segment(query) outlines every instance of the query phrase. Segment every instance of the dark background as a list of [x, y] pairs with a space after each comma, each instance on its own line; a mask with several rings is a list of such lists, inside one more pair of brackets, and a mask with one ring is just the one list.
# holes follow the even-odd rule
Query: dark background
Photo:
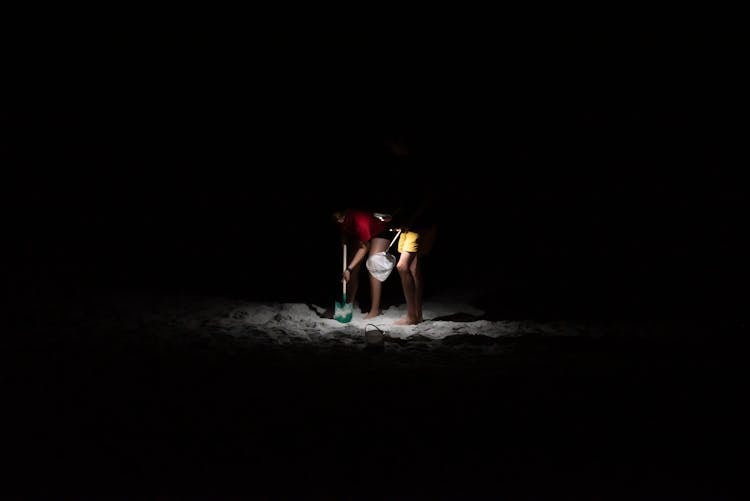
[[[264, 300], [331, 302], [337, 297], [341, 251], [329, 216], [332, 210], [356, 205], [387, 211], [408, 199], [410, 187], [428, 183], [438, 191], [443, 217], [439, 243], [429, 265], [428, 291], [471, 289], [479, 302], [505, 317], [649, 316], [735, 312], [745, 301], [736, 288], [746, 268], [741, 258], [747, 252], [741, 227], [744, 191], [730, 146], [739, 134], [732, 126], [732, 69], [727, 63], [731, 32], [720, 38], [706, 30], [612, 29], [605, 27], [467, 27], [461, 32], [408, 28], [342, 32], [287, 29], [268, 36], [239, 27], [173, 23], [128, 29], [109, 27], [14, 39], [21, 63], [8, 107], [2, 111], [6, 234], [12, 234], [12, 257], [5, 262], [13, 290], [53, 287], [118, 288], [224, 294]], [[382, 142], [390, 133], [407, 137], [413, 146], [409, 161], [390, 157]], [[397, 283], [385, 301], [399, 300]]]
[[[4, 103], [0, 110], [5, 292], [13, 309], [3, 346], [10, 487], [28, 493], [109, 492], [201, 493], [371, 493], [428, 493], [519, 492], [519, 500], [547, 491], [551, 498], [643, 498], [650, 494], [711, 500], [733, 491], [745, 449], [743, 412], [747, 247], [740, 139], [737, 40], [728, 27], [678, 21], [609, 25], [585, 11], [576, 23], [548, 11], [527, 17], [476, 15], [441, 23], [425, 15], [395, 28], [375, 19], [402, 17], [381, 7], [359, 19], [375, 23], [341, 31], [296, 11], [272, 22], [259, 14], [143, 13], [132, 23], [126, 13], [68, 12], [36, 12], [28, 29], [9, 16]], [[235, 299], [333, 304], [340, 294], [341, 249], [330, 212], [349, 206], [396, 208], [422, 183], [435, 190], [442, 219], [435, 251], [426, 263], [427, 295], [462, 293], [494, 319], [614, 320], [596, 336], [452, 336], [444, 340], [386, 338], [383, 351], [345, 343], [357, 329], [307, 343], [262, 342], [252, 329], [237, 338], [199, 324], [189, 328], [193, 305], [227, 304], [216, 316], [235, 314]], [[408, 160], [390, 157], [382, 140], [393, 133], [409, 138], [413, 150]], [[403, 298], [396, 276], [385, 282], [384, 307]], [[342, 25], [352, 21], [336, 10], [328, 19]]]

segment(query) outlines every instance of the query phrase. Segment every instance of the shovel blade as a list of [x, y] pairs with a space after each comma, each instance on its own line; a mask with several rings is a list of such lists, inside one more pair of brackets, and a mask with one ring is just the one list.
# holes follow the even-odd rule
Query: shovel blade
[[352, 319], [353, 311], [353, 307], [351, 303], [346, 303], [346, 301], [340, 302], [337, 301], [335, 304], [335, 308], [334, 319], [342, 323], [349, 323]]

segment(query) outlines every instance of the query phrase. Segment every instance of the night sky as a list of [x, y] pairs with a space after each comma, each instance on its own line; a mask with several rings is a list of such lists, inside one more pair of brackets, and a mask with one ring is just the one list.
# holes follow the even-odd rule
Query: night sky
[[[437, 191], [442, 215], [441, 238], [431, 265], [431, 288], [454, 286], [489, 290], [487, 300], [504, 302], [507, 316], [667, 315], [688, 307], [706, 311], [741, 305], [730, 289], [745, 249], [739, 230], [743, 193], [728, 146], [733, 140], [728, 92], [718, 92], [726, 75], [715, 43], [698, 33], [588, 31], [561, 38], [559, 32], [518, 32], [495, 36], [479, 33], [458, 42], [450, 37], [357, 37], [344, 44], [336, 38], [305, 36], [262, 39], [230, 30], [198, 34], [176, 30], [140, 33], [119, 32], [69, 38], [63, 45], [44, 44], [19, 100], [2, 113], [8, 217], [18, 252], [10, 269], [15, 279], [45, 285], [142, 288], [241, 295], [246, 298], [324, 301], [336, 291], [340, 249], [329, 218], [332, 210], [356, 205], [387, 211], [404, 203], [413, 184]], [[406, 136], [413, 147], [409, 160], [392, 158], [383, 145], [385, 136]]]

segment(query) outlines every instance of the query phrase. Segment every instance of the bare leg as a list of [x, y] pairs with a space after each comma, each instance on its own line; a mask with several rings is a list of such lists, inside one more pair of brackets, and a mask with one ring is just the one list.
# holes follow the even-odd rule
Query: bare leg
[[415, 255], [410, 268], [411, 274], [414, 280], [415, 287], [414, 298], [415, 307], [414, 308], [416, 317], [418, 322], [423, 322], [423, 300], [422, 302], [424, 287], [423, 276], [421, 267], [421, 263], [419, 255]]
[[423, 321], [423, 306], [424, 278], [422, 266], [425, 255], [429, 254], [435, 242], [437, 231], [437, 227], [434, 225], [420, 234], [419, 245], [419, 250], [412, 261], [410, 268], [415, 282], [415, 303], [416, 317], [419, 323]]
[[359, 285], [359, 273], [360, 269], [358, 265], [351, 270], [350, 274], [350, 278], [347, 284], [347, 302], [354, 304], [355, 302], [358, 289]]
[[415, 263], [416, 253], [402, 252], [397, 267], [401, 280], [407, 307], [407, 315], [393, 323], [396, 325], [414, 325], [421, 321], [421, 314], [418, 310], [417, 295], [417, 285], [412, 271], [412, 267]]
[[[380, 305], [382, 293], [382, 283], [376, 278], [370, 274], [371, 298], [371, 306], [370, 311], [362, 318], [367, 319], [374, 318], [382, 313]], [[372, 239], [371, 239], [368, 257], [378, 252], [385, 251], [388, 247], [390, 240], [377, 237]]]
[[362, 318], [367, 319], [374, 318], [382, 313], [380, 307], [380, 301], [382, 293], [382, 283], [376, 278], [371, 275], [370, 274], [371, 297], [371, 306], [370, 311]]

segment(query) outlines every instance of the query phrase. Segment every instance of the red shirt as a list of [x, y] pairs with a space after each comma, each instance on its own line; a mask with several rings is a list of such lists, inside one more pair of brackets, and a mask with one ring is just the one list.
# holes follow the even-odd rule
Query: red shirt
[[349, 236], [355, 236], [363, 242], [368, 242], [374, 236], [384, 231], [387, 227], [386, 223], [374, 217], [372, 213], [354, 209], [346, 210], [346, 217], [342, 225], [342, 231]]

